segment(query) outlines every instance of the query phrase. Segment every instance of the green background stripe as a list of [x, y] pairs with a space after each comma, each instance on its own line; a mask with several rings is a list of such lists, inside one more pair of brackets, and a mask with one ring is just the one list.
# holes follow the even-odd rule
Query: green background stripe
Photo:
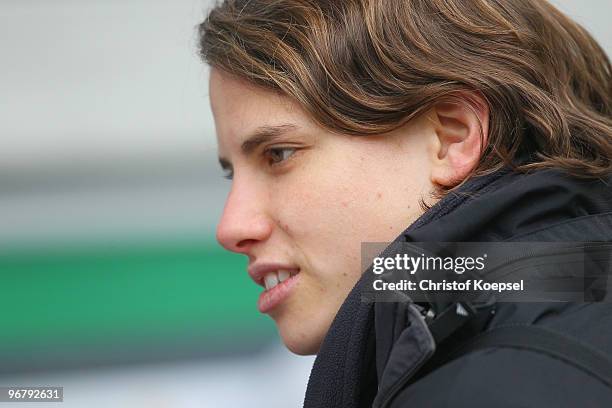
[[220, 348], [229, 347], [233, 338], [244, 342], [245, 336], [270, 338], [275, 334], [271, 320], [256, 311], [256, 300], [261, 290], [248, 277], [245, 270], [246, 258], [228, 253], [212, 242], [195, 240], [186, 242], [175, 241], [154, 244], [88, 245], [64, 245], [53, 249], [35, 248], [16, 249], [0, 253], [0, 272], [2, 276], [0, 291], [0, 328], [0, 353], [26, 353], [44, 344], [49, 353], [66, 346], [81, 348], [96, 347], [111, 348], [119, 344], [138, 344], [144, 342], [168, 343], [169, 348], [178, 339], [198, 340], [202, 347], [214, 352]]

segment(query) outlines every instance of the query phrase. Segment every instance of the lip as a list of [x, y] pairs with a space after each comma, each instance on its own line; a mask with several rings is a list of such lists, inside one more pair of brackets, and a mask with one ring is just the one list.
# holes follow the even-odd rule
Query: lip
[[276, 272], [279, 270], [285, 270], [290, 272], [291, 276], [284, 281], [279, 283], [271, 289], [266, 289], [261, 293], [257, 302], [258, 309], [262, 313], [267, 313], [271, 311], [286, 299], [290, 294], [293, 288], [299, 280], [299, 273], [300, 269], [292, 265], [277, 263], [259, 263], [248, 267], [248, 272], [252, 279], [259, 285], [265, 288], [264, 280], [264, 276], [271, 272]]
[[264, 280], [265, 274], [272, 272], [276, 272], [279, 270], [285, 270], [289, 271], [292, 275], [299, 273], [299, 268], [295, 266], [287, 264], [279, 263], [258, 263], [252, 265], [248, 267], [248, 273], [255, 283], [265, 288]]
[[260, 295], [257, 304], [258, 310], [262, 313], [268, 313], [271, 311], [284, 301], [290, 294], [292, 290], [300, 278], [300, 274], [296, 274], [268, 290], [263, 291]]

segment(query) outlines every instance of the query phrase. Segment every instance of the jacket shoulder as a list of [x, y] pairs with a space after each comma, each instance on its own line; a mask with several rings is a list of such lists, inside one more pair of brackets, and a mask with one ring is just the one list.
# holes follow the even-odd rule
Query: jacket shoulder
[[[550, 355], [525, 349], [490, 347], [466, 354], [436, 369], [401, 391], [390, 406], [394, 408], [421, 406], [436, 408], [447, 407], [540, 407], [544, 406], [567, 407], [612, 407], [612, 389], [597, 378], [565, 361]], [[561, 304], [557, 309], [543, 308], [539, 314], [537, 305], [513, 304], [517, 314], [524, 318], [526, 313], [532, 313], [532, 324], [562, 334], [605, 354], [612, 360], [612, 303]], [[502, 319], [506, 324], [513, 320], [510, 315]]]
[[391, 408], [405, 408], [423, 406], [433, 408], [452, 407], [456, 408], [525, 407], [608, 407], [612, 406], [612, 389], [587, 373], [570, 366], [565, 362], [543, 354], [521, 350], [494, 348], [475, 352], [448, 363], [406, 388], [396, 396], [392, 404]]

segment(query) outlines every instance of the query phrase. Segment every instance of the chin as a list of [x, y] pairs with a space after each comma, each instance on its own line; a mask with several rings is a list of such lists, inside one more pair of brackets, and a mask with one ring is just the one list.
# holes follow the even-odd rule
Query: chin
[[316, 355], [318, 352], [324, 337], [327, 330], [321, 330], [321, 325], [314, 325], [316, 326], [300, 324], [295, 321], [285, 324], [281, 321], [276, 321], [277, 328], [280, 336], [284, 344], [292, 353], [305, 356], [308, 355]]
[[302, 336], [283, 336], [281, 333], [281, 337], [284, 344], [292, 353], [303, 356], [316, 355], [320, 347], [320, 341], [316, 341], [308, 338], [308, 336], [300, 337]]

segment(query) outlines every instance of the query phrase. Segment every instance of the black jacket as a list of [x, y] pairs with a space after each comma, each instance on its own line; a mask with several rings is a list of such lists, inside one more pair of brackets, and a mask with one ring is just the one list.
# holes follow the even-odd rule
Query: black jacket
[[[361, 295], [370, 281], [365, 274], [345, 300], [323, 342], [312, 369], [304, 402], [304, 408], [418, 407], [612, 407], [612, 387], [559, 358], [516, 348], [493, 348], [476, 351], [445, 363], [432, 364], [447, 349], [486, 330], [504, 325], [536, 325], [571, 338], [612, 359], [612, 304], [604, 302], [588, 303], [499, 303], [495, 315], [474, 321], [446, 339], [443, 344], [436, 344], [429, 328], [416, 305], [410, 301], [395, 303], [370, 303], [361, 301]], [[612, 241], [612, 184], [601, 180], [585, 181], [568, 177], [555, 170], [542, 170], [528, 174], [519, 174], [506, 171], [470, 180], [458, 192], [445, 197], [401, 234], [395, 242], [538, 241]], [[605, 300], [605, 288], [596, 300]], [[440, 310], [446, 305], [434, 305]]]

